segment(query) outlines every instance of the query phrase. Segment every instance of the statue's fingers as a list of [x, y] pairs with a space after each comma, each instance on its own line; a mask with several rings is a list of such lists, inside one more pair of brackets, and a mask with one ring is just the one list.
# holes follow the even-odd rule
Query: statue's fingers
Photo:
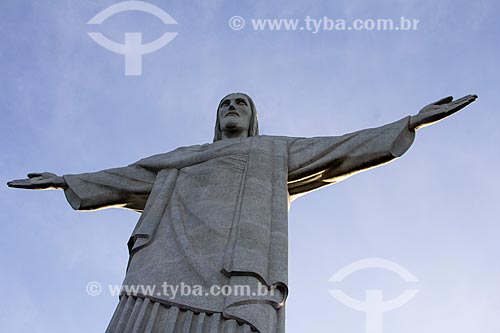
[[472, 102], [476, 100], [479, 97], [476, 95], [467, 95], [463, 97], [459, 99], [453, 102], [463, 102], [468, 101]]
[[470, 103], [475, 102], [478, 97], [477, 95], [471, 95], [471, 97], [469, 99]]
[[449, 106], [453, 108], [459, 105], [463, 105], [465, 106], [471, 103], [476, 100], [477, 96], [475, 95], [468, 95], [454, 101], [450, 103], [449, 102]]
[[479, 97], [476, 95], [468, 95], [470, 96], [469, 99], [470, 103], [474, 102]]
[[449, 97], [445, 97], [431, 104], [437, 105], [440, 105], [449, 103], [453, 101], [453, 97], [451, 96], [447, 96]]
[[448, 106], [455, 106], [460, 104], [463, 103], [468, 100], [468, 96], [465, 96], [461, 98], [455, 100], [450, 103], [448, 103]]
[[468, 105], [472, 103], [476, 99], [465, 99], [467, 100], [458, 101], [457, 99], [457, 103], [450, 103], [448, 106], [448, 113], [453, 113], [458, 111], [464, 108]]
[[28, 173], [27, 176], [29, 178], [33, 178], [42, 176], [42, 173]]
[[30, 179], [20, 179], [18, 180], [14, 180], [7, 183], [7, 186], [17, 188], [27, 188], [25, 189], [33, 188], [35, 184], [31, 183]]

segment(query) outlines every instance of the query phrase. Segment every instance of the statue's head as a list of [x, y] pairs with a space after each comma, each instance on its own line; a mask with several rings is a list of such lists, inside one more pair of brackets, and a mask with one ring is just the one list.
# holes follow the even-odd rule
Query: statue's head
[[215, 129], [214, 142], [227, 138], [240, 137], [248, 137], [258, 135], [258, 124], [256, 108], [252, 99], [247, 94], [241, 93], [232, 93], [222, 98], [218, 106], [217, 113], [217, 117]]

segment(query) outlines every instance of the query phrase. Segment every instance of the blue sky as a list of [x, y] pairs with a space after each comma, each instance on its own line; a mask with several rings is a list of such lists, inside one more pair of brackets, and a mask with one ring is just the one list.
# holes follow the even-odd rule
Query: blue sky
[[[126, 165], [146, 156], [188, 145], [212, 141], [217, 101], [229, 92], [243, 91], [255, 98], [261, 133], [270, 135], [311, 136], [336, 135], [384, 124], [418, 112], [422, 106], [448, 95], [478, 94], [480, 100], [450, 119], [418, 132], [416, 142], [401, 159], [298, 199], [291, 206], [289, 223], [290, 293], [287, 305], [288, 332], [364, 332], [364, 315], [339, 303], [327, 291], [337, 287], [327, 280], [342, 267], [362, 258], [382, 257], [404, 266], [418, 278], [419, 294], [405, 306], [384, 315], [384, 332], [499, 332], [500, 288], [498, 204], [500, 145], [498, 102], [500, 5], [494, 1], [304, 1], [148, 1], [169, 13], [179, 24], [166, 26], [148, 13], [132, 12], [117, 14], [96, 28], [85, 23], [100, 11], [118, 1], [51, 1], [1, 0], [0, 9], [2, 79], [0, 83], [1, 179], [5, 182], [35, 171], [49, 171], [61, 174], [85, 172]], [[87, 213], [73, 212], [60, 191], [35, 192], [0, 188], [1, 217], [4, 237], [0, 244], [2, 268], [0, 280], [5, 300], [0, 307], [0, 332], [99, 332], [105, 329], [118, 300], [106, 293], [93, 297], [84, 292], [88, 281], [119, 285], [123, 278], [127, 261], [126, 243], [138, 217], [135, 212], [113, 209]], [[417, 18], [420, 22], [416, 31], [258, 31], [249, 28], [250, 18], [304, 18], [308, 16], [318, 19]], [[179, 34], [169, 45], [143, 58], [141, 77], [124, 76], [124, 57], [103, 49], [86, 34], [96, 30], [121, 43], [125, 32], [142, 32], [144, 41], [152, 41], [168, 30]], [[354, 274], [339, 287], [355, 298], [363, 299], [365, 289], [383, 289], [386, 300], [396, 297], [410, 286], [392, 273], [381, 270], [366, 270]], [[247, 19], [247, 26], [238, 32], [230, 29], [227, 21], [235, 14]]]

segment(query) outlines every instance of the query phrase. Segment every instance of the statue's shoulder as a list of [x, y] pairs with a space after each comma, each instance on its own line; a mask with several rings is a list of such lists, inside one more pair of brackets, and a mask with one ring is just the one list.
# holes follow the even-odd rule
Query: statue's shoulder
[[180, 147], [169, 152], [157, 154], [142, 159], [135, 163], [141, 166], [151, 169], [160, 169], [171, 166], [185, 164], [186, 161], [202, 156], [209, 156], [209, 154], [218, 154], [229, 151], [229, 150], [240, 149], [240, 145], [248, 145], [252, 142], [254, 142], [254, 147], [266, 147], [277, 143], [281, 146], [285, 147], [295, 140], [297, 138], [283, 136], [263, 135], [256, 136], [242, 139], [237, 139], [221, 140], [216, 142]]
[[269, 135], [258, 135], [257, 138], [260, 138], [266, 140], [286, 140], [290, 138], [285, 136]]
[[296, 137], [283, 136], [267, 135], [259, 135], [258, 138], [260, 138], [265, 141], [279, 142], [289, 144], [293, 142], [298, 138]]
[[207, 144], [200, 144], [196, 145], [186, 146], [179, 147], [171, 151], [157, 154], [141, 159], [133, 164], [137, 164], [145, 167], [157, 165], [167, 160], [170, 160], [195, 153], [201, 152], [210, 147], [211, 144], [205, 143]]

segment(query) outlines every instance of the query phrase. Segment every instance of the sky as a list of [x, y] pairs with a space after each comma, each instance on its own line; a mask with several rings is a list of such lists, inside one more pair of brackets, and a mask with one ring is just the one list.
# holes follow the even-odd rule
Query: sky
[[[289, 213], [289, 297], [287, 303], [287, 332], [365, 332], [365, 313], [351, 309], [334, 298], [328, 290], [339, 289], [362, 302], [368, 289], [382, 290], [384, 300], [392, 300], [410, 288], [420, 292], [405, 305], [383, 314], [383, 333], [500, 332], [499, 199], [500, 144], [498, 102], [500, 69], [499, 18], [500, 4], [494, 0], [462, 1], [441, 0], [321, 1], [148, 1], [169, 14], [178, 24], [167, 25], [149, 13], [133, 11], [118, 13], [96, 27], [86, 23], [99, 12], [118, 1], [2, 0], [0, 4], [0, 63], [1, 69], [0, 178], [3, 182], [24, 177], [29, 172], [49, 171], [60, 175], [80, 173], [127, 165], [144, 157], [190, 145], [211, 142], [217, 104], [228, 92], [246, 92], [255, 100], [261, 134], [310, 137], [338, 135], [385, 124], [416, 113], [426, 105], [448, 95], [459, 97], [472, 93], [479, 95], [477, 102], [444, 121], [418, 131], [415, 143], [401, 159], [294, 200]], [[122, 283], [128, 258], [126, 243], [139, 216], [133, 211], [110, 209], [84, 213], [73, 211], [60, 191], [27, 191], [0, 187], [0, 216], [3, 233], [0, 251], [2, 295], [7, 299], [0, 306], [0, 332], [103, 332], [119, 300], [106, 287]], [[398, 31], [254, 30], [251, 19], [297, 19], [303, 25], [305, 17], [352, 20], [418, 18], [418, 30]], [[141, 76], [125, 76], [124, 56], [105, 49], [89, 38], [88, 32], [100, 32], [117, 43], [123, 43], [126, 32], [142, 32], [143, 43], [153, 41], [166, 32], [179, 33], [166, 47], [143, 56]], [[387, 269], [365, 268], [336, 283], [328, 280], [342, 268], [365, 258], [383, 258], [406, 268], [419, 281], [410, 283]], [[90, 281], [102, 284], [103, 293], [92, 297], [85, 290]], [[228, 25], [232, 16], [241, 16], [247, 24], [238, 31]]]

